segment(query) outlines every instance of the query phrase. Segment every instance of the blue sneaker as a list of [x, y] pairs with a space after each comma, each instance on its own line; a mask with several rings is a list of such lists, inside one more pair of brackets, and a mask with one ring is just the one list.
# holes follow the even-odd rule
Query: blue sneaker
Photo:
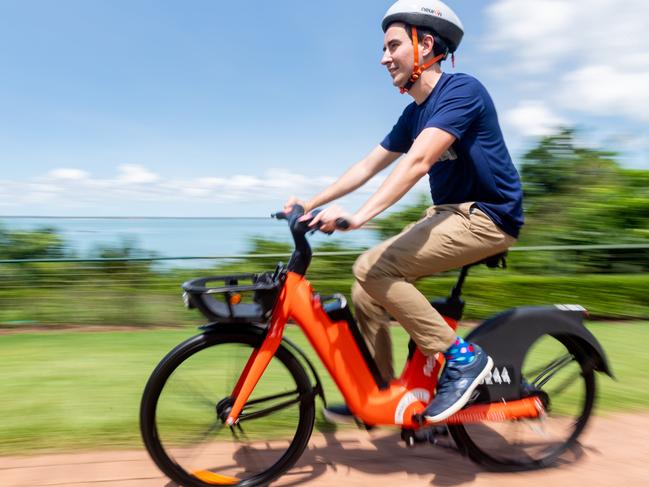
[[438, 384], [436, 394], [432, 402], [428, 405], [423, 414], [425, 420], [429, 422], [440, 422], [455, 414], [467, 404], [473, 392], [481, 382], [490, 372], [493, 367], [493, 361], [478, 345], [473, 345], [475, 357], [469, 364], [462, 364], [452, 360], [447, 362]]

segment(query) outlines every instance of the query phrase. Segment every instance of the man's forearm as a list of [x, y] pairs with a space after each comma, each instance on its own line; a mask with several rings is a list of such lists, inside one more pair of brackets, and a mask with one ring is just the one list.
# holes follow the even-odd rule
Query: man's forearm
[[438, 128], [427, 128], [417, 137], [408, 153], [399, 163], [393, 172], [380, 187], [355, 215], [357, 222], [361, 225], [370, 220], [401, 199], [405, 193], [411, 189], [430, 169], [440, 157], [456, 140], [454, 136]]
[[413, 161], [406, 158], [399, 163], [393, 172], [383, 183], [380, 187], [360, 209], [355, 214], [362, 224], [366, 223], [401, 199], [427, 172], [431, 165], [422, 160], [420, 161]]
[[332, 184], [324, 190], [307, 202], [307, 211], [322, 206], [343, 196], [357, 189], [367, 182], [373, 175], [365, 166], [364, 159], [355, 164]]
[[355, 164], [348, 170], [335, 182], [308, 202], [306, 210], [309, 211], [317, 207], [322, 206], [347, 194], [357, 189], [366, 183], [370, 179], [397, 159], [402, 154], [388, 151], [379, 145], [372, 150], [365, 158]]

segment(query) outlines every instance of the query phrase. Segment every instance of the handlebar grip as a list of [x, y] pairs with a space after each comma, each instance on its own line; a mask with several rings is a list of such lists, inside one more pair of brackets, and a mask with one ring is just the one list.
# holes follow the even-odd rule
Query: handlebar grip
[[300, 204], [295, 204], [292, 208], [291, 212], [287, 213], [283, 211], [276, 212], [271, 214], [271, 218], [279, 220], [289, 220], [292, 218], [298, 218], [304, 214], [304, 209]]
[[340, 229], [345, 230], [349, 229], [350, 225], [348, 221], [344, 218], [340, 217], [342, 218], [337, 218], [335, 222], [337, 228]]

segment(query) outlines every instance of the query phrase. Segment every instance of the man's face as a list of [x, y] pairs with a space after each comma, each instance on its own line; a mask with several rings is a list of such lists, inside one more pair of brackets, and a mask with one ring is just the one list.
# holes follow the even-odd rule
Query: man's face
[[412, 41], [405, 28], [405, 25], [401, 23], [392, 23], [384, 34], [384, 53], [380, 63], [387, 68], [393, 80], [393, 85], [399, 87], [404, 86], [411, 76], [414, 58]]

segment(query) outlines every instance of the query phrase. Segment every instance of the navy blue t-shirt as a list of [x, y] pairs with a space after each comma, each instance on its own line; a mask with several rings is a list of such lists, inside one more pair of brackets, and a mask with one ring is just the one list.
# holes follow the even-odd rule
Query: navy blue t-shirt
[[498, 121], [494, 104], [484, 86], [477, 79], [465, 74], [451, 74], [443, 73], [436, 86], [426, 100], [420, 105], [413, 103], [407, 106], [397, 123], [381, 144], [387, 151], [407, 153], [417, 137], [425, 128], [436, 127], [451, 134], [457, 139], [445, 154], [430, 168], [429, 175], [432, 198], [435, 204], [452, 204], [475, 201], [478, 207], [492, 219], [494, 223], [508, 234], [517, 238], [523, 224], [522, 193], [519, 176], [506, 147]]

